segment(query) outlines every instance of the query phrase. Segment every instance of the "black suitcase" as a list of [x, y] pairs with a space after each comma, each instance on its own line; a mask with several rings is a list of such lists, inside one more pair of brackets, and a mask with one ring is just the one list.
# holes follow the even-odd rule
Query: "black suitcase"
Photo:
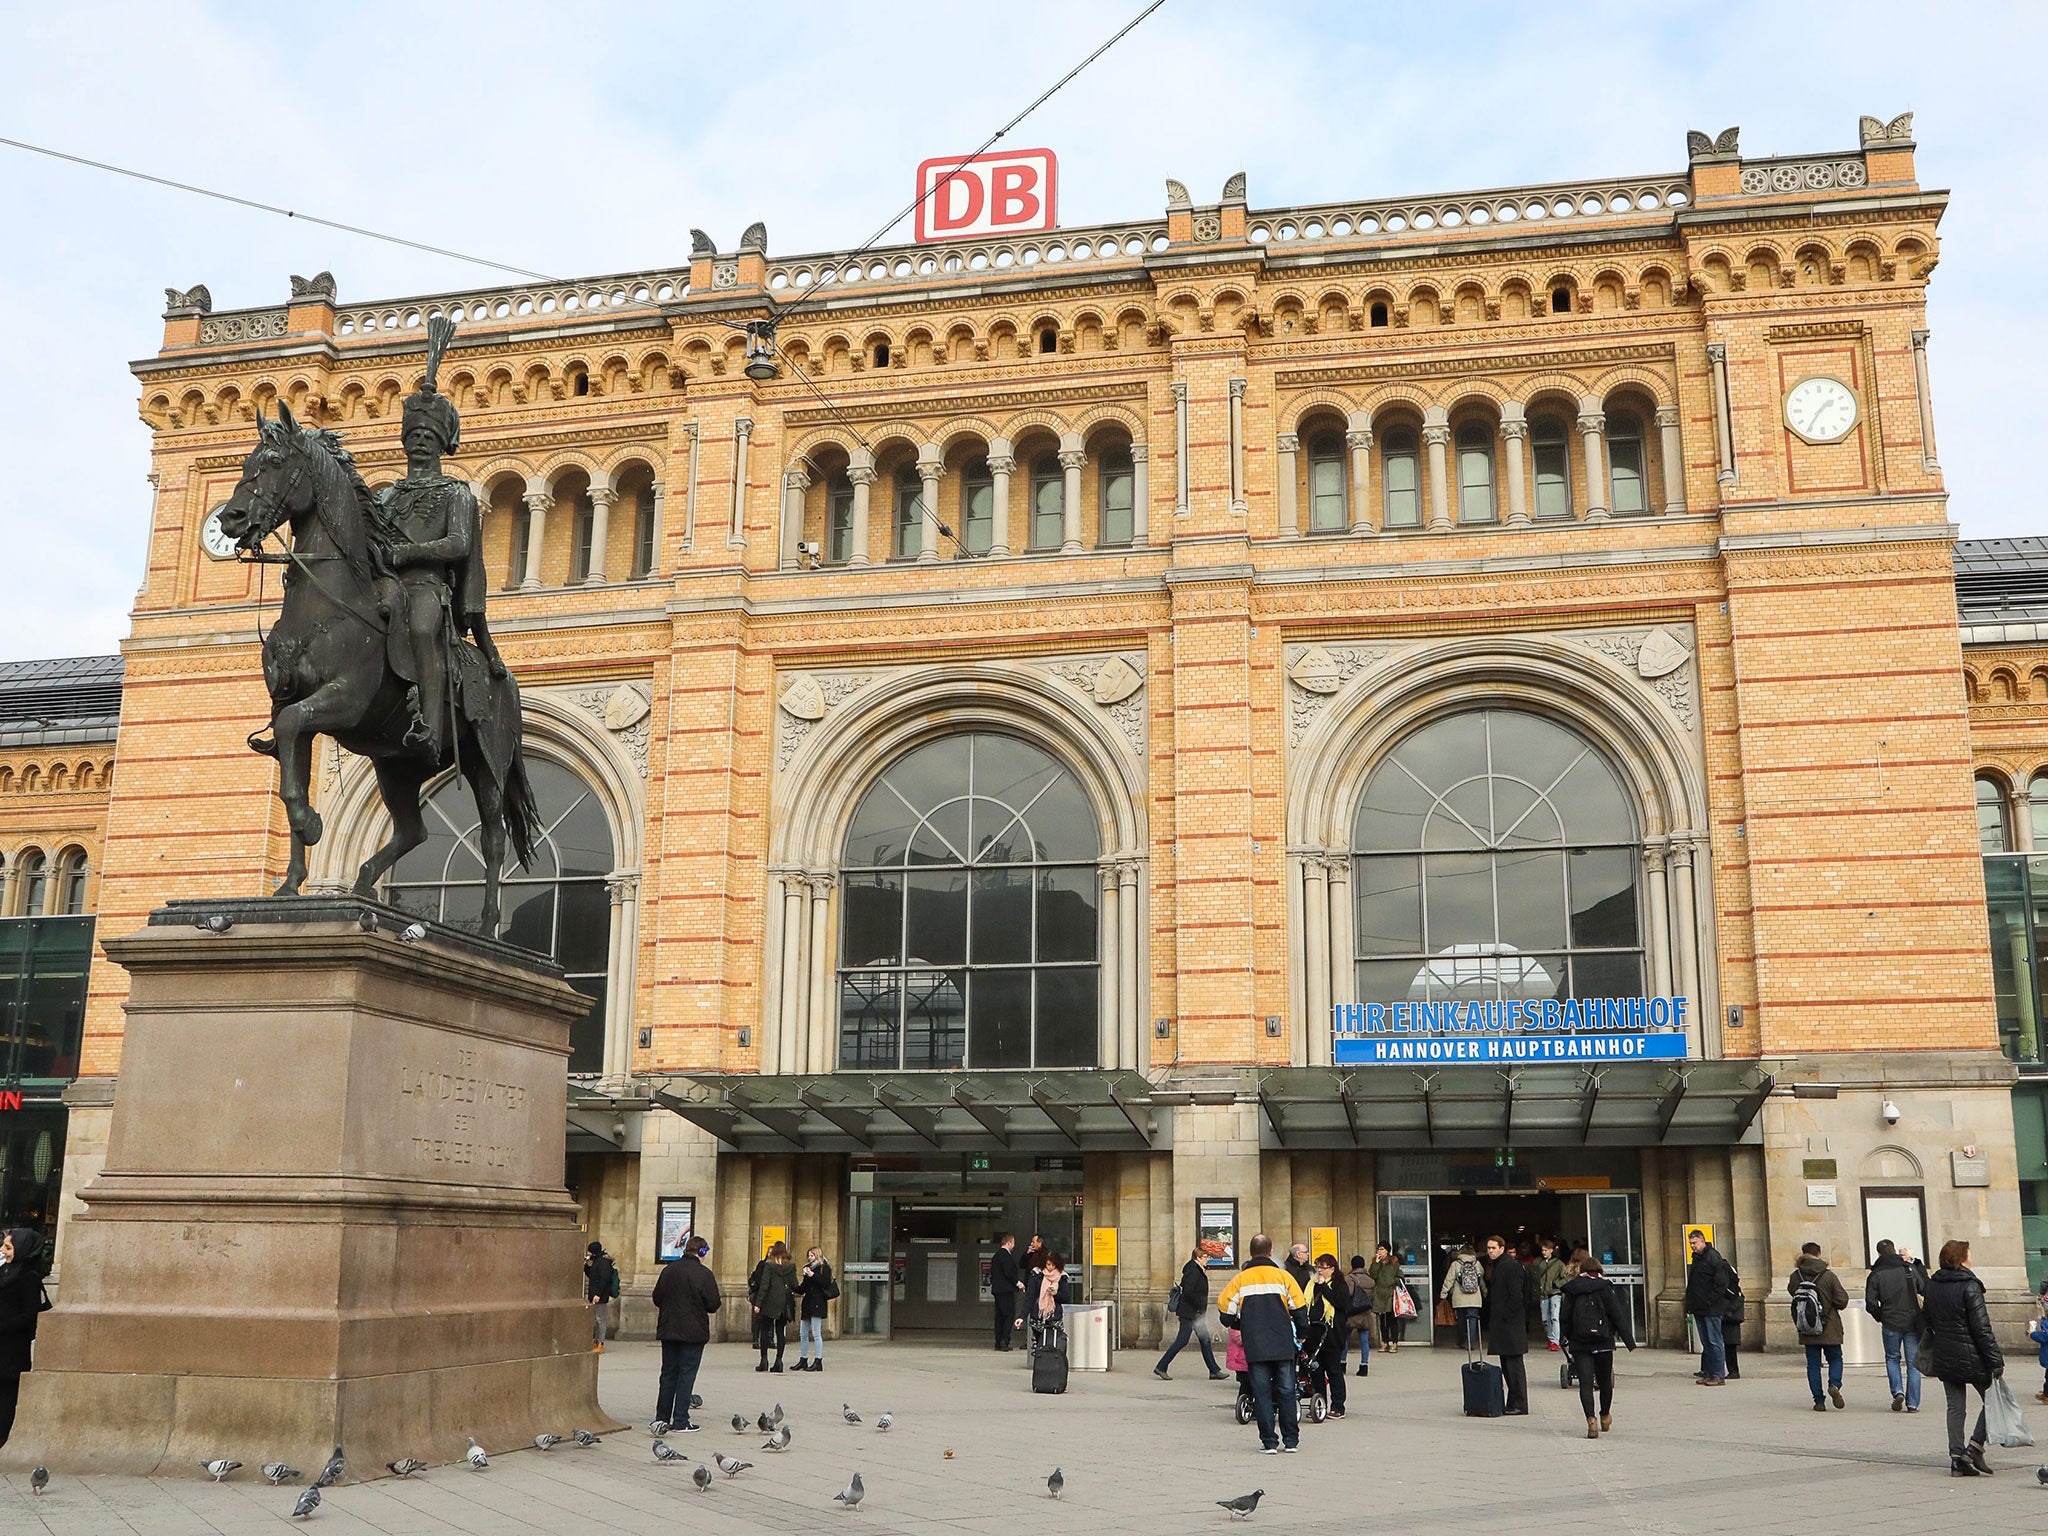
[[1505, 1390], [1503, 1370], [1490, 1362], [1471, 1361], [1461, 1367], [1460, 1375], [1465, 1415], [1475, 1417], [1499, 1417], [1505, 1414]]
[[1033, 1355], [1031, 1366], [1031, 1390], [1035, 1393], [1056, 1395], [1065, 1393], [1068, 1384], [1069, 1360], [1064, 1331], [1056, 1326], [1045, 1328], [1040, 1344]]

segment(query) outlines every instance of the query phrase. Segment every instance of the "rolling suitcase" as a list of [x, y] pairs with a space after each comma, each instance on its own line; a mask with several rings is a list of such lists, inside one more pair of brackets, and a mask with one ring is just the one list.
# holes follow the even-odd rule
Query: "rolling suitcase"
[[1069, 1363], [1066, 1339], [1063, 1329], [1056, 1325], [1049, 1325], [1044, 1329], [1040, 1344], [1033, 1355], [1031, 1365], [1031, 1391], [1042, 1394], [1064, 1394], [1068, 1385]]
[[1465, 1416], [1489, 1418], [1505, 1416], [1505, 1383], [1501, 1368], [1487, 1361], [1469, 1358], [1460, 1371]]

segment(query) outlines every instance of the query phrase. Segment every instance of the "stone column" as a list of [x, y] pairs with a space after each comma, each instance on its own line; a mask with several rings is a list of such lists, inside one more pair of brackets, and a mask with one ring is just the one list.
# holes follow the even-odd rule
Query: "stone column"
[[1373, 435], [1369, 414], [1355, 411], [1348, 419], [1345, 439], [1350, 455], [1350, 520], [1352, 533], [1371, 533], [1372, 529], [1370, 482]]
[[922, 565], [939, 561], [940, 522], [939, 513], [940, 496], [939, 485], [944, 472], [943, 453], [937, 445], [928, 443], [919, 448], [916, 467], [921, 484], [920, 544], [917, 562]]
[[603, 1071], [610, 1076], [624, 1076], [632, 1070], [637, 962], [637, 896], [641, 877], [638, 871], [616, 871], [606, 879], [612, 910], [607, 971], [607, 1016]]
[[811, 484], [810, 476], [800, 461], [786, 471], [783, 480], [783, 494], [780, 536], [780, 564], [782, 569], [795, 569], [801, 565], [801, 537], [805, 508], [805, 495]]
[[1121, 1058], [1122, 1033], [1119, 1006], [1121, 992], [1119, 966], [1122, 950], [1121, 913], [1118, 898], [1118, 867], [1114, 860], [1104, 859], [1099, 866], [1100, 921], [1100, 955], [1098, 979], [1098, 1061], [1103, 1068], [1128, 1066]]
[[805, 953], [809, 933], [805, 910], [805, 888], [800, 875], [786, 874], [783, 878], [783, 910], [780, 965], [781, 970], [776, 1043], [772, 1059], [763, 1048], [761, 1055], [765, 1065], [771, 1058], [778, 1073], [795, 1073], [800, 1044], [800, 1033], [806, 1016]]
[[1527, 495], [1527, 471], [1524, 445], [1528, 434], [1528, 426], [1522, 405], [1518, 402], [1508, 402], [1503, 405], [1499, 427], [1505, 461], [1508, 498], [1508, 526], [1525, 528], [1530, 522]]
[[1604, 433], [1604, 411], [1597, 397], [1588, 396], [1581, 399], [1577, 425], [1582, 437], [1584, 471], [1587, 488], [1585, 519], [1589, 524], [1608, 521], [1609, 488], [1606, 475]]
[[1692, 834], [1680, 833], [1671, 838], [1671, 878], [1677, 945], [1677, 981], [1695, 1016], [1694, 1030], [1704, 1032], [1707, 1022], [1700, 1015], [1702, 1003], [1699, 993], [1700, 976], [1696, 916], [1694, 856], [1695, 842]]
[[1243, 403], [1247, 380], [1240, 378], [1228, 380], [1228, 438], [1229, 497], [1232, 515], [1241, 517], [1245, 510], [1245, 491], [1243, 467]]
[[1448, 448], [1451, 435], [1446, 412], [1442, 407], [1430, 407], [1426, 412], [1422, 436], [1427, 452], [1428, 497], [1430, 514], [1428, 527], [1433, 532], [1449, 531], [1452, 526], [1449, 509], [1449, 483]]
[[852, 487], [851, 510], [851, 549], [848, 564], [853, 567], [870, 565], [869, 541], [871, 488], [877, 478], [872, 456], [868, 449], [855, 449], [850, 456], [848, 477]]
[[1737, 476], [1727, 364], [1727, 349], [1724, 343], [1708, 343], [1706, 350], [1710, 369], [1717, 430], [1717, 478], [1720, 483], [1735, 483]]
[[1303, 859], [1305, 948], [1305, 1057], [1297, 1065], [1326, 1065], [1329, 1053], [1330, 999], [1330, 962], [1329, 943], [1330, 911], [1327, 883], [1327, 865], [1323, 855], [1311, 852]]
[[1662, 839], [1645, 843], [1643, 854], [1648, 910], [1648, 946], [1652, 973], [1651, 984], [1654, 996], [1671, 996], [1673, 937], [1669, 919], [1667, 868], [1668, 845]]
[[746, 491], [751, 434], [754, 423], [743, 416], [735, 421], [734, 461], [727, 547], [745, 549], [747, 545], [745, 525]]
[[1331, 996], [1333, 1004], [1356, 1002], [1354, 911], [1351, 886], [1352, 860], [1347, 854], [1333, 853], [1328, 858], [1328, 874], [1331, 934], [1330, 948]]
[[1931, 404], [1931, 390], [1928, 357], [1928, 343], [1932, 332], [1926, 329], [1912, 329], [1909, 334], [1913, 357], [1918, 413], [1922, 444], [1923, 469], [1929, 472], [1939, 472]]
[[1680, 410], [1675, 405], [1656, 409], [1654, 420], [1660, 432], [1665, 500], [1663, 511], [1667, 516], [1686, 513], [1685, 470], [1680, 425]]
[[1298, 433], [1283, 433], [1278, 435], [1276, 468], [1280, 532], [1284, 535], [1299, 533], [1297, 475]]
[[1148, 447], [1142, 443], [1132, 443], [1129, 448], [1133, 471], [1133, 527], [1132, 542], [1135, 547], [1141, 547], [1149, 543], [1149, 482]]
[[530, 516], [525, 561], [519, 584], [523, 590], [536, 590], [541, 584], [542, 557], [544, 550], [547, 514], [552, 505], [553, 498], [544, 477], [535, 476], [528, 479], [523, 500]]
[[805, 1033], [796, 1057], [796, 1071], [816, 1073], [831, 1071], [834, 1065], [831, 1045], [832, 969], [830, 949], [830, 905], [836, 878], [831, 872], [817, 871], [804, 875], [809, 908], [807, 1001]]
[[987, 459], [992, 481], [992, 525], [989, 557], [1006, 557], [1011, 553], [1009, 539], [1011, 516], [1011, 478], [1015, 465], [1011, 442], [1004, 437], [990, 440]]
[[651, 486], [651, 512], [652, 532], [648, 570], [642, 574], [650, 577], [659, 575], [662, 571], [665, 530], [665, 512], [666, 488], [664, 482], [656, 481]]
[[1287, 878], [1284, 883], [1287, 961], [1286, 967], [1289, 989], [1289, 1018], [1290, 1058], [1299, 1061], [1307, 1060], [1306, 932], [1305, 869], [1308, 853], [1290, 852], [1287, 862]]
[[1117, 865], [1117, 901], [1119, 913], [1118, 1009], [1122, 1047], [1121, 1067], [1142, 1072], [1149, 1065], [1148, 1032], [1141, 1008], [1142, 980], [1140, 935], [1142, 927], [1139, 899], [1139, 865], [1128, 859]]
[[1081, 512], [1081, 475], [1085, 454], [1081, 438], [1072, 433], [1061, 435], [1058, 457], [1063, 471], [1063, 532], [1061, 549], [1063, 553], [1074, 553], [1083, 550]]
[[2035, 852], [2031, 821], [2030, 787], [2025, 781], [2013, 785], [2007, 792], [2008, 812], [2012, 833], [2012, 844], [2014, 852], [2027, 853]]
[[617, 491], [607, 476], [601, 479], [594, 477], [587, 491], [592, 503], [591, 544], [587, 571], [584, 580], [586, 584], [603, 584], [606, 580], [605, 557], [609, 536], [610, 511], [617, 499]]
[[684, 423], [683, 430], [688, 442], [684, 503], [684, 517], [680, 548], [686, 552], [694, 549], [697, 521], [697, 500], [700, 471], [699, 453], [700, 449], [701, 424], [694, 420]]
[[1171, 386], [1175, 412], [1176, 484], [1175, 517], [1191, 516], [1190, 468], [1189, 463], [1189, 410], [1188, 387], [1185, 381], [1175, 381]]

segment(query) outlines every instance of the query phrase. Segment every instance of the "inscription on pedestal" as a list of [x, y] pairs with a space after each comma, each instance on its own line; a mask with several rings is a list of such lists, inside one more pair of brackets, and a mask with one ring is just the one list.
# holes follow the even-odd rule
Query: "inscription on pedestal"
[[398, 1099], [420, 1131], [407, 1138], [416, 1161], [425, 1164], [478, 1167], [495, 1170], [511, 1169], [514, 1141], [524, 1141], [525, 1119], [532, 1092], [524, 1085], [490, 1077], [476, 1050], [457, 1048], [451, 1066], [404, 1063], [398, 1069]]

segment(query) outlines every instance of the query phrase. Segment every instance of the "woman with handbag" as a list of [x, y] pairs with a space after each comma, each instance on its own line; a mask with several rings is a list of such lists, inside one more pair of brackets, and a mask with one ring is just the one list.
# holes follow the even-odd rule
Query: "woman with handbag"
[[1945, 1389], [1951, 1476], [1972, 1477], [1992, 1474], [1984, 1453], [1987, 1439], [1985, 1415], [1981, 1409], [1967, 1443], [1964, 1438], [1968, 1388], [1974, 1386], [1982, 1398], [2003, 1374], [2004, 1360], [1988, 1317], [1984, 1286], [1968, 1265], [1970, 1243], [1951, 1239], [1939, 1251], [1940, 1266], [1928, 1280], [1923, 1298], [1920, 1361], [1922, 1372], [1941, 1379]]
[[1415, 1312], [1411, 1293], [1405, 1316], [1399, 1309], [1399, 1293], [1406, 1291], [1400, 1264], [1394, 1258], [1388, 1244], [1380, 1243], [1375, 1250], [1373, 1261], [1365, 1270], [1372, 1289], [1372, 1309], [1378, 1320], [1382, 1347], [1389, 1353], [1398, 1350], [1407, 1318]]
[[1178, 1322], [1177, 1335], [1156, 1364], [1153, 1375], [1159, 1380], [1170, 1380], [1167, 1367], [1192, 1338], [1198, 1340], [1210, 1381], [1223, 1379], [1226, 1373], [1218, 1366], [1206, 1320], [1209, 1298], [1209, 1285], [1203, 1251], [1198, 1244], [1193, 1250], [1168, 1298], [1168, 1316]]
[[0, 1237], [0, 1446], [4, 1446], [10, 1436], [17, 1406], [21, 1376], [31, 1368], [32, 1346], [41, 1312], [47, 1307], [43, 1285], [49, 1266], [41, 1232], [28, 1228], [16, 1228]]
[[[786, 1244], [779, 1240], [772, 1244], [767, 1254], [757, 1265], [749, 1278], [748, 1289], [753, 1315], [753, 1341], [760, 1354], [756, 1372], [780, 1373], [784, 1370], [783, 1357], [786, 1346], [786, 1323], [795, 1316], [797, 1273]], [[775, 1356], [772, 1367], [768, 1359], [771, 1347]]]
[[800, 1359], [795, 1369], [799, 1372], [823, 1372], [823, 1325], [830, 1303], [841, 1295], [831, 1268], [818, 1246], [807, 1249], [806, 1260], [796, 1287], [799, 1305]]

